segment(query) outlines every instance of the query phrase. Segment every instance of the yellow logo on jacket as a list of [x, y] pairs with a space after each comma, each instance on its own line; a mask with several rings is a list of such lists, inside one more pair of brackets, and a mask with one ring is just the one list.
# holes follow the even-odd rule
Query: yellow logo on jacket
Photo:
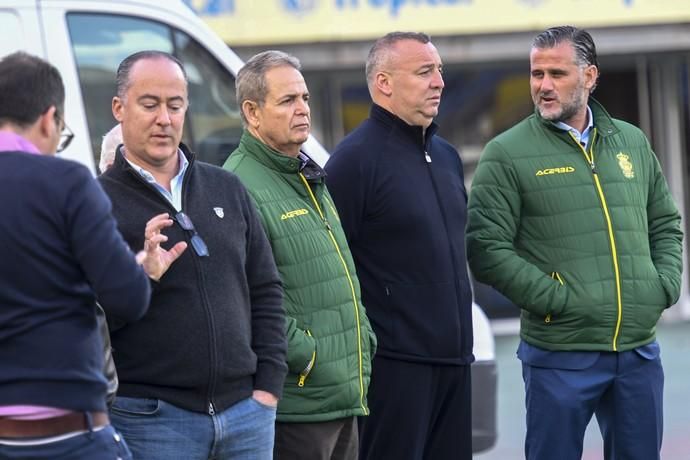
[[623, 153], [624, 152], [619, 152], [616, 156], [618, 160], [621, 170], [625, 178], [631, 179], [635, 177], [634, 172], [633, 165], [630, 160], [630, 156]]
[[310, 212], [306, 209], [302, 208], [302, 209], [293, 210], [282, 214], [281, 216], [281, 220], [285, 220], [296, 217], [304, 215], [306, 215]]
[[557, 174], [571, 173], [575, 172], [575, 168], [571, 166], [566, 166], [562, 167], [552, 168], [547, 168], [542, 170], [538, 170], [535, 175], [538, 176]]

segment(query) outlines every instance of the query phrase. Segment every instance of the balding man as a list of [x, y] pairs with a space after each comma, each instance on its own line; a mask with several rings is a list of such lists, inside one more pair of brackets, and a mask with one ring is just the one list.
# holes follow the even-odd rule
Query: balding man
[[339, 144], [327, 165], [327, 183], [334, 199], [355, 260], [362, 287], [362, 298], [380, 344], [374, 361], [369, 396], [371, 415], [362, 423], [360, 456], [364, 459], [471, 459], [471, 439], [470, 364], [473, 360], [472, 345], [471, 291], [466, 266], [465, 245], [466, 197], [462, 165], [456, 149], [435, 134], [438, 128], [432, 121], [437, 114], [444, 85], [440, 55], [426, 34], [396, 31], [383, 37], [372, 46], [366, 65], [367, 84], [374, 103], [369, 118]]
[[286, 371], [284, 318], [280, 280], [258, 215], [245, 189], [232, 173], [196, 160], [194, 155], [181, 141], [188, 101], [186, 74], [182, 65], [173, 55], [156, 51], [142, 51], [123, 60], [117, 72], [117, 94], [112, 103], [113, 114], [122, 127], [123, 146], [119, 148], [113, 165], [99, 179], [111, 199], [120, 230], [131, 247], [149, 246], [152, 239], [164, 239], [169, 258], [175, 260], [170, 270], [155, 283], [149, 312], [141, 321], [111, 332], [121, 386], [111, 409], [113, 424], [121, 430], [135, 457], [148, 460], [179, 458], [187, 460], [215, 458], [230, 459], [271, 459], [275, 414]]

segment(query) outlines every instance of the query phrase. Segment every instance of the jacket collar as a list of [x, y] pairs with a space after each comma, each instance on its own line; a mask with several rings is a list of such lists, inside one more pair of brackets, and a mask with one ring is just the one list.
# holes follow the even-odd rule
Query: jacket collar
[[[110, 168], [101, 175], [105, 177], [118, 178], [123, 181], [126, 178], [134, 178], [139, 184], [152, 190], [157, 189], [145, 179], [139, 172], [132, 167], [122, 154], [123, 145], [121, 143], [116, 149], [114, 162]], [[183, 183], [187, 182], [194, 169], [193, 167], [195, 162], [196, 156], [184, 143], [179, 143], [179, 149], [189, 162], [183, 178]]]
[[279, 172], [295, 174], [301, 172], [307, 180], [312, 181], [321, 180], [326, 177], [326, 172], [313, 160], [307, 155], [302, 152], [299, 154], [305, 159], [304, 163], [301, 159], [284, 155], [268, 146], [256, 138], [246, 130], [242, 134], [240, 142], [240, 150], [257, 161], [264, 166]]
[[[594, 121], [594, 129], [596, 129], [598, 136], [607, 137], [607, 136], [616, 134], [620, 131], [614, 124], [612, 119], [605, 109], [597, 100], [590, 96], [588, 101], [588, 105], [591, 109]], [[550, 129], [563, 133], [562, 129], [558, 127], [552, 122], [542, 118], [536, 106], [535, 107], [534, 112], [539, 121]]]
[[[127, 161], [122, 153], [123, 146], [125, 145], [121, 144], [117, 147], [115, 154], [115, 158], [113, 164], [115, 166], [119, 169], [123, 169], [125, 170], [130, 169], [134, 170]], [[188, 162], [187, 173], [191, 168], [197, 156], [183, 143], [179, 143], [179, 151], [184, 155]]]
[[377, 104], [373, 104], [370, 111], [370, 118], [377, 120], [385, 124], [391, 128], [401, 132], [408, 137], [418, 145], [427, 145], [430, 139], [431, 139], [438, 129], [438, 125], [433, 120], [431, 124], [426, 130], [426, 137], [424, 129], [420, 126], [412, 126], [397, 116]]

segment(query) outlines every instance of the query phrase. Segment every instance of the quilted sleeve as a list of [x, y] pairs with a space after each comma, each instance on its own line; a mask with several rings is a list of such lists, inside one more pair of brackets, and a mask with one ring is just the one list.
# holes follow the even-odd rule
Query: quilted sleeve
[[681, 286], [682, 262], [682, 245], [683, 233], [681, 229], [681, 218], [673, 199], [669, 191], [667, 183], [657, 159], [650, 147], [651, 167], [649, 194], [647, 205], [647, 212], [649, 239], [650, 248], [652, 259], [667, 295], [667, 307], [673, 305], [679, 298]]
[[558, 315], [563, 311], [567, 302], [568, 290], [517, 253], [514, 244], [521, 217], [521, 194], [518, 175], [514, 165], [500, 143], [493, 140], [485, 148], [474, 176], [468, 206], [468, 220], [466, 241], [469, 266], [477, 280], [492, 286], [521, 308], [538, 315], [545, 316], [549, 314]]

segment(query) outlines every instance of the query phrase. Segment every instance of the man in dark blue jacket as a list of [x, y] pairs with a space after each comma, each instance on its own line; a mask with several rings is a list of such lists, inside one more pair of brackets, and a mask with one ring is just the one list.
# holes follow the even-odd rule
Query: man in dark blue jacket
[[361, 459], [471, 459], [471, 396], [470, 365], [473, 360], [472, 345], [471, 293], [467, 271], [464, 244], [467, 199], [461, 162], [457, 152], [449, 143], [435, 135], [438, 126], [432, 122], [438, 111], [443, 83], [440, 56], [426, 34], [398, 32], [379, 38], [370, 51], [366, 67], [367, 82], [374, 103], [369, 118], [339, 144], [327, 165], [327, 183], [339, 212], [357, 268], [362, 287], [363, 301], [379, 341], [369, 392], [370, 418], [360, 421]]
[[151, 244], [148, 252], [135, 256], [126, 246], [111, 215], [111, 204], [87, 168], [77, 163], [52, 157], [72, 140], [64, 118], [64, 87], [57, 69], [41, 59], [22, 53], [13, 53], [0, 61], [0, 220], [0, 458], [95, 459], [132, 458], [127, 448], [110, 424], [106, 410], [106, 380], [103, 373], [103, 343], [96, 321], [96, 300], [109, 316], [123, 322], [136, 321], [146, 312], [150, 294], [149, 280], [137, 260], [148, 269], [164, 269], [149, 255], [159, 250], [158, 243]]

